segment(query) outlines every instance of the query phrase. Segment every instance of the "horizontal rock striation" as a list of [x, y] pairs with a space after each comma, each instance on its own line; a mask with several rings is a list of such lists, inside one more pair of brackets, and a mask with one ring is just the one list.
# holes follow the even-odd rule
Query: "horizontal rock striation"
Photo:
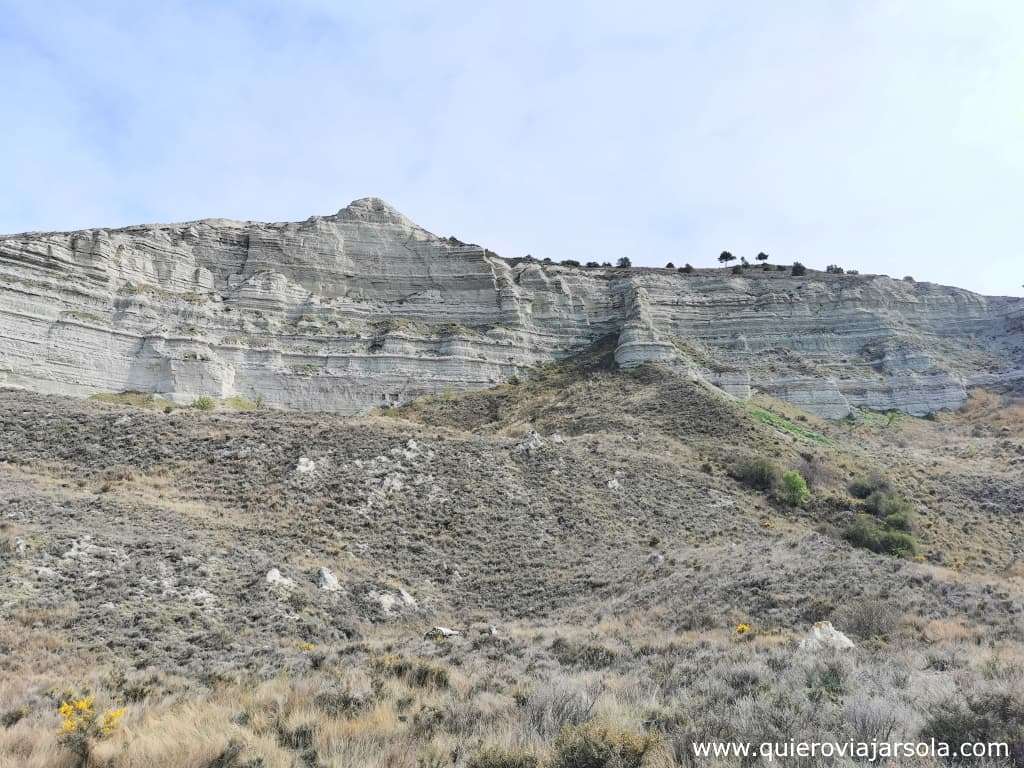
[[960, 406], [970, 385], [1017, 387], [1024, 378], [1024, 300], [984, 297], [959, 289], [872, 276], [809, 273], [803, 277], [753, 267], [736, 276], [727, 270], [583, 269], [504, 259], [478, 246], [434, 236], [376, 198], [355, 201], [336, 214], [294, 223], [258, 223], [221, 220], [60, 233], [34, 233], [0, 237], [0, 385], [71, 395], [129, 391], [153, 392], [182, 403], [202, 395], [259, 399], [270, 405], [356, 414], [430, 393], [492, 386], [616, 333], [616, 362], [625, 368], [652, 361], [678, 366], [742, 398], [760, 389], [828, 417], [842, 417], [854, 406], [922, 414]]

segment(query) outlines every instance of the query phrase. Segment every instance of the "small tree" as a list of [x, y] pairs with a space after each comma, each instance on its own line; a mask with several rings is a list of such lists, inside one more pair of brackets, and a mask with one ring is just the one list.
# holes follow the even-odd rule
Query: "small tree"
[[744, 267], [749, 267], [750, 265], [746, 257], [741, 257], [741, 265]]
[[561, 262], [562, 266], [575, 267], [580, 267], [581, 265], [579, 261], [571, 259], [566, 259]]
[[766, 252], [759, 252], [755, 259], [761, 262], [765, 262], [768, 260], [769, 256]]
[[618, 259], [617, 266], [620, 268], [631, 268], [631, 260], [627, 257], [622, 257]]
[[790, 273], [794, 276], [802, 276], [806, 274], [806, 267], [802, 263], [798, 262], [794, 262]]
[[825, 272], [832, 274], [844, 274], [845, 270], [841, 267], [837, 265], [828, 265]]
[[799, 472], [790, 470], [783, 473], [782, 480], [782, 496], [784, 501], [791, 506], [797, 507], [805, 505], [810, 499], [811, 495], [806, 482]]
[[586, 267], [589, 268], [596, 268], [600, 266], [599, 262], [594, 261], [590, 261], [586, 263]]
[[736, 259], [731, 253], [727, 251], [723, 251], [718, 258], [718, 261], [723, 264], [727, 264]]
[[667, 269], [673, 269], [675, 268], [673, 263], [671, 261], [667, 263], [665, 267]]

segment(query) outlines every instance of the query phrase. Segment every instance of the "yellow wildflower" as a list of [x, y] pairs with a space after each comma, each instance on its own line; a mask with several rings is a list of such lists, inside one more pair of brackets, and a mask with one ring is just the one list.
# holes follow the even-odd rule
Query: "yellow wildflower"
[[742, 635], [748, 634], [752, 629], [751, 625], [747, 623], [741, 623], [737, 625], [736, 630], [737, 634]]
[[87, 712], [91, 711], [93, 707], [94, 697], [90, 696], [88, 697], [84, 697], [74, 702], [75, 709], [80, 712]]
[[127, 707], [122, 707], [105, 713], [100, 729], [102, 735], [107, 736], [111, 735], [116, 728], [119, 722], [127, 712]]

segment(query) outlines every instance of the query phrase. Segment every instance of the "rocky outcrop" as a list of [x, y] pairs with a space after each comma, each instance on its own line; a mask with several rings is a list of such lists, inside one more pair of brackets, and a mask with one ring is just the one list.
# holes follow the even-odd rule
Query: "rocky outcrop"
[[921, 413], [960, 406], [970, 385], [1012, 386], [1024, 379], [1024, 301], [985, 297], [955, 288], [864, 276], [749, 269], [737, 276], [726, 270], [582, 269], [503, 259], [478, 246], [432, 235], [378, 199], [357, 200], [334, 215], [278, 224], [217, 220], [64, 233], [35, 233], [0, 237], [0, 385], [72, 395], [127, 391], [153, 392], [184, 403], [200, 396], [258, 398], [268, 405], [356, 414], [439, 391], [487, 387], [528, 373], [535, 365], [570, 354], [610, 334], [617, 334], [616, 362], [625, 368], [651, 361], [678, 366], [742, 398], [760, 389], [828, 417], [841, 417], [854, 406]]

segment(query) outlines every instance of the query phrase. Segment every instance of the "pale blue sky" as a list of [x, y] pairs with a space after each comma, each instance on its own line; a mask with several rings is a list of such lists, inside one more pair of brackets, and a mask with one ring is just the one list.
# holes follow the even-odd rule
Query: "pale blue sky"
[[716, 2], [329, 2], [325, 0], [186, 2], [0, 0], [0, 233], [220, 217], [281, 221], [333, 212], [358, 196], [382, 196], [429, 230], [484, 244], [502, 254], [609, 261], [626, 254], [637, 264], [712, 264], [722, 249], [823, 268], [828, 263], [955, 284], [992, 294], [1024, 295], [1024, 4], [1018, 0], [951, 0]]

